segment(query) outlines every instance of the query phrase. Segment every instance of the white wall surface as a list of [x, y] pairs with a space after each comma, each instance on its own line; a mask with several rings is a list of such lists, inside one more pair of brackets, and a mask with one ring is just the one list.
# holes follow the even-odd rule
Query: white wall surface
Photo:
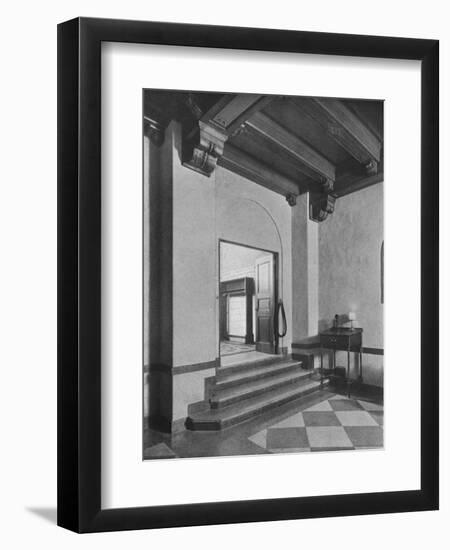
[[[4, 548], [29, 548], [37, 544], [48, 549], [98, 548], [100, 544], [108, 548], [207, 548], [213, 539], [216, 550], [254, 546], [270, 549], [282, 546], [310, 546], [335, 549], [364, 546], [365, 550], [380, 550], [400, 543], [410, 550], [431, 546], [437, 549], [448, 547], [450, 511], [450, 409], [448, 393], [450, 374], [448, 368], [441, 369], [441, 465], [441, 511], [434, 512], [192, 528], [79, 536], [55, 527], [56, 485], [56, 23], [80, 15], [121, 18], [285, 28], [320, 31], [435, 38], [441, 39], [441, 138], [442, 164], [441, 281], [450, 281], [450, 218], [444, 208], [450, 201], [449, 170], [446, 158], [450, 145], [450, 47], [448, 3], [436, 0], [399, 2], [380, 0], [374, 5], [368, 3], [362, 8], [360, 0], [324, 1], [317, 3], [293, 3], [288, 0], [255, 3], [230, 0], [225, 4], [213, 4], [204, 0], [155, 2], [90, 0], [7, 3], [3, 9], [3, 29], [0, 36], [2, 56], [1, 119], [2, 160], [0, 174], [3, 192], [0, 204], [0, 233], [3, 267], [0, 273], [1, 335], [0, 358], [2, 377], [0, 405], [1, 430], [0, 507], [1, 520], [0, 543]], [[441, 293], [441, 332], [444, 337], [450, 332], [450, 289], [447, 282]], [[407, 211], [407, 204], [399, 207], [399, 223]], [[442, 362], [446, 368], [449, 362], [445, 353]]]
[[[330, 328], [335, 314], [342, 316], [351, 311], [357, 315], [353, 326], [363, 328], [363, 347], [383, 348], [383, 336], [384, 306], [381, 302], [381, 245], [384, 239], [383, 208], [383, 184], [381, 183], [338, 199], [334, 214], [319, 225], [319, 314], [321, 329]], [[363, 354], [363, 378], [366, 383], [379, 386], [383, 385], [383, 374], [384, 357], [379, 355]], [[345, 352], [338, 352], [337, 363], [346, 365]], [[355, 354], [351, 354], [351, 372], [359, 368], [355, 358]]]
[[223, 241], [220, 245], [220, 282], [243, 277], [255, 277], [255, 263], [257, 259], [266, 255], [265, 251], [262, 251], [246, 247], [234, 245]]

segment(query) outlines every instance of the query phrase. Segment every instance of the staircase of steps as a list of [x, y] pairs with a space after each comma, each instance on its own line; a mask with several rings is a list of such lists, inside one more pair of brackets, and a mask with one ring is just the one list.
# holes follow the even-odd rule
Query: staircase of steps
[[269, 356], [254, 362], [242, 362], [218, 369], [215, 383], [211, 391], [210, 398], [204, 409], [191, 414], [186, 421], [186, 427], [191, 430], [220, 430], [252, 418], [320, 389], [320, 381], [313, 370], [303, 370], [301, 362], [280, 356]]

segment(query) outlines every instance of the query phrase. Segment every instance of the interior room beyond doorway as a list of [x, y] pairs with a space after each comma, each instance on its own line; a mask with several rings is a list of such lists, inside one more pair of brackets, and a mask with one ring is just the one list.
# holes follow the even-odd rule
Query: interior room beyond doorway
[[271, 252], [220, 240], [220, 356], [227, 362], [254, 356], [260, 353], [273, 353], [273, 319], [275, 303], [275, 254]]

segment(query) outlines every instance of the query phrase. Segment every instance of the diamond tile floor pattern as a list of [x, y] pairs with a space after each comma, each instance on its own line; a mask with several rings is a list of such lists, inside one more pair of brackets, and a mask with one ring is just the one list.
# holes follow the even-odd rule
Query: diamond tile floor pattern
[[303, 452], [378, 448], [383, 446], [383, 406], [358, 399], [350, 399], [342, 396], [336, 395], [260, 431], [248, 438], [252, 442], [271, 453]]
[[303, 398], [296, 404], [288, 404], [254, 419], [222, 431], [214, 432], [191, 431], [187, 430], [174, 434], [168, 434], [151, 429], [145, 429], [143, 460], [189, 457], [213, 456], [249, 455], [275, 453], [286, 453], [379, 448], [383, 447], [383, 406], [354, 396], [350, 399], [329, 391], [323, 391]]

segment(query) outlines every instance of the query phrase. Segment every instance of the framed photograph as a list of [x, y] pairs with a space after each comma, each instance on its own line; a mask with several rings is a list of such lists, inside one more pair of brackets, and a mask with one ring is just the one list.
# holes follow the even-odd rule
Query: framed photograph
[[100, 19], [78, 18], [58, 26], [58, 525], [79, 532], [89, 532], [429, 510], [438, 509], [438, 179], [438, 41], [429, 40]]

